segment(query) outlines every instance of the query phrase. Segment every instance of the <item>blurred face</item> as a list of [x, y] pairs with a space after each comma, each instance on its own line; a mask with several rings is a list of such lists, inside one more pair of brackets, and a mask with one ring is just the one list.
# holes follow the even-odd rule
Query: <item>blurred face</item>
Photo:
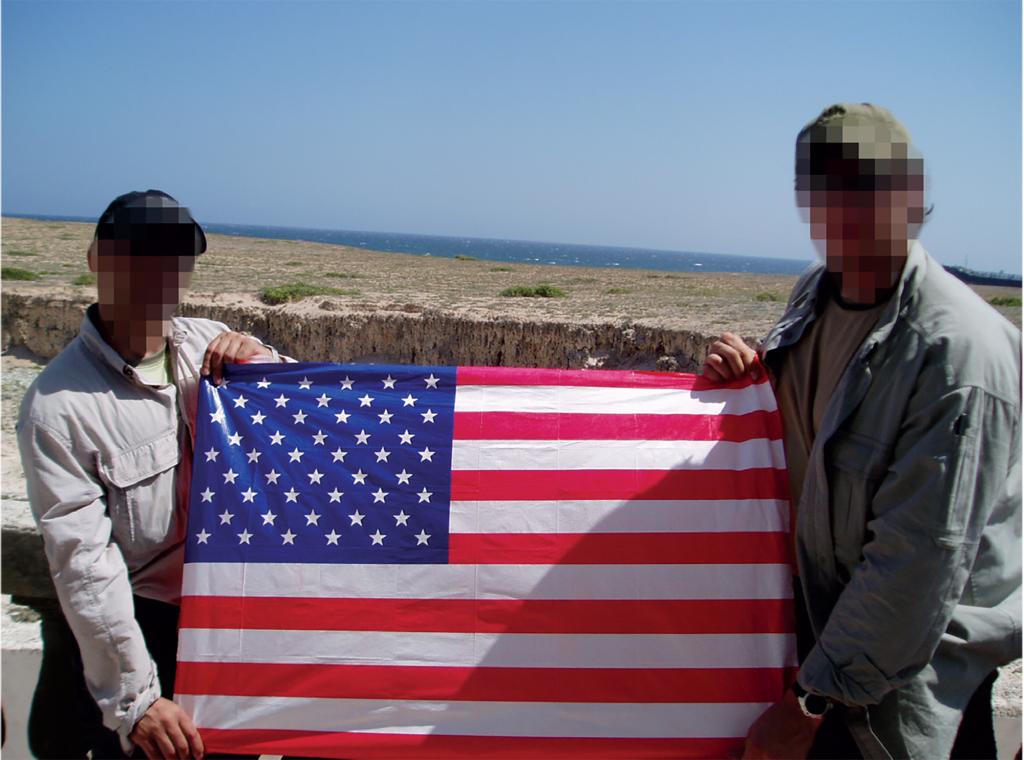
[[89, 268], [97, 274], [98, 298], [103, 319], [119, 323], [132, 323], [149, 335], [160, 334], [164, 325], [177, 309], [190, 282], [197, 258], [190, 253], [181, 256], [166, 253], [151, 255], [132, 253], [128, 241], [96, 240], [89, 252]]
[[[898, 279], [906, 259], [908, 241], [916, 237], [923, 219], [923, 178], [920, 161], [878, 162], [841, 159], [818, 166], [826, 173], [797, 175], [797, 203], [803, 217], [810, 225], [810, 235], [828, 270], [840, 280], [844, 298], [860, 303], [876, 303], [888, 293]], [[883, 162], [886, 170], [897, 169], [897, 174], [876, 174]]]

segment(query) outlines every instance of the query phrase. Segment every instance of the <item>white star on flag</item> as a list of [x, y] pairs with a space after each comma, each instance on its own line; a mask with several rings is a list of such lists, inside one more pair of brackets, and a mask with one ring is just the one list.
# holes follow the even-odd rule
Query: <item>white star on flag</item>
[[276, 472], [277, 471], [273, 469], [264, 475], [268, 483], [276, 485], [280, 474]]
[[350, 414], [344, 411], [335, 414], [336, 422], [340, 424], [347, 423], [350, 416]]
[[376, 492], [372, 492], [374, 499], [374, 503], [384, 503], [388, 492], [384, 492], [380, 487]]
[[212, 499], [214, 492], [208, 487], [200, 493], [202, 502], [207, 503], [212, 503]]
[[367, 394], [363, 395], [365, 396], [359, 398], [361, 408], [362, 407], [370, 407], [372, 402], [375, 399]]
[[399, 484], [408, 484], [412, 474], [407, 472], [404, 468], [401, 472], [396, 474], [397, 479]]
[[353, 514], [349, 515], [351, 522], [352, 527], [357, 524], [362, 526], [362, 521], [364, 517], [357, 509]]
[[413, 439], [415, 435], [411, 433], [406, 429], [403, 433], [399, 435], [400, 441], [403, 444], [411, 444]]
[[239, 543], [250, 544], [250, 540], [252, 536], [247, 530], [248, 529], [243, 529], [243, 532], [237, 534], [239, 538]]
[[240, 446], [242, 439], [241, 434], [235, 433], [228, 435], [229, 444], [233, 446]]
[[288, 491], [284, 492], [286, 499], [286, 503], [297, 503], [297, 498], [299, 494], [293, 487]]
[[362, 444], [364, 445], [367, 444], [371, 434], [366, 433], [364, 428], [360, 433], [355, 436], [357, 443], [357, 445]]
[[311, 510], [311, 512], [305, 515], [307, 521], [306, 525], [317, 525], [319, 519], [321, 515]]
[[316, 469], [314, 471], [307, 474], [311, 484], [320, 484], [321, 479], [323, 478], [323, 474]]
[[353, 382], [347, 375], [344, 380], [340, 381], [340, 384], [343, 390], [351, 390]]
[[394, 389], [396, 380], [392, 378], [390, 374], [382, 381], [384, 389], [390, 389], [388, 388]]
[[415, 535], [417, 541], [417, 545], [428, 545], [428, 541], [431, 536], [430, 534], [426, 534], [424, 530], [421, 529], [420, 533]]
[[269, 510], [267, 512], [262, 514], [261, 516], [263, 519], [263, 525], [273, 525], [276, 519], [276, 514]]
[[428, 377], [424, 379], [426, 384], [426, 388], [437, 388], [437, 384], [440, 378], [436, 378], [432, 373]]
[[313, 383], [304, 376], [302, 380], [298, 384], [301, 389], [305, 390], [310, 388]]
[[224, 479], [225, 483], [230, 483], [234, 484], [235, 480], [239, 475], [232, 470], [234, 469], [230, 469], [223, 474]]
[[330, 533], [325, 535], [328, 545], [338, 545], [338, 539], [340, 538], [340, 534], [338, 534], [333, 529]]
[[406, 526], [410, 515], [406, 515], [403, 510], [393, 516], [396, 522], [396, 526], [401, 525]]
[[379, 529], [375, 533], [370, 535], [370, 537], [372, 540], [372, 545], [383, 545], [383, 541], [387, 534], [382, 534]]
[[261, 412], [257, 411], [256, 413], [251, 416], [252, 423], [257, 425], [261, 425], [266, 416]]
[[239, 397], [233, 400], [236, 408], [244, 408], [248, 400], [244, 395], [240, 395]]
[[340, 446], [332, 453], [333, 461], [336, 462], [343, 462], [345, 457], [347, 454]]
[[288, 453], [291, 462], [299, 462], [304, 454], [304, 453], [296, 447], [292, 451]]
[[218, 516], [222, 522], [219, 524], [230, 524], [231, 520], [232, 520], [234, 515], [225, 509], [225, 511]]
[[343, 496], [343, 492], [340, 492], [336, 487], [332, 491], [328, 492], [330, 498], [330, 503], [339, 502], [342, 496]]
[[276, 408], [285, 407], [290, 399], [282, 394], [276, 399], [274, 399], [276, 403]]
[[410, 394], [402, 399], [403, 403], [403, 406], [414, 406], [417, 400]]
[[318, 408], [328, 406], [329, 402], [331, 399], [324, 393], [316, 399], [318, 403]]
[[426, 461], [432, 461], [432, 457], [435, 452], [426, 447], [420, 452], [421, 462]]
[[419, 503], [430, 503], [430, 498], [433, 494], [424, 488], [417, 494], [419, 498]]
[[270, 382], [264, 376], [261, 380], [257, 382], [257, 387], [260, 389], [265, 389], [270, 386]]
[[304, 424], [305, 419], [307, 415], [301, 410], [292, 416], [296, 424]]
[[284, 437], [285, 436], [278, 431], [274, 431], [276, 432], [269, 437], [273, 445], [280, 445]]
[[434, 418], [438, 415], [429, 408], [425, 413], [421, 413], [424, 423], [434, 423]]
[[218, 457], [219, 453], [216, 449], [211, 447], [209, 451], [205, 452], [207, 462], [216, 461], [217, 457]]
[[294, 545], [294, 539], [296, 534], [294, 534], [288, 529], [285, 533], [281, 534], [282, 539], [284, 544]]
[[375, 454], [377, 458], [377, 463], [382, 461], [387, 462], [391, 453], [382, 447]]
[[317, 430], [319, 431], [311, 437], [313, 437], [314, 445], [324, 445], [324, 442], [327, 436], [321, 430]]
[[222, 409], [218, 409], [213, 412], [209, 413], [212, 423], [220, 423], [224, 422], [225, 418], [224, 413]]
[[391, 421], [391, 419], [394, 415], [387, 410], [377, 415], [379, 417], [381, 424], [389, 424]]
[[254, 499], [258, 492], [253, 491], [250, 487], [245, 491], [241, 494], [243, 498], [243, 503], [250, 503], [254, 502]]
[[365, 484], [365, 480], [367, 475], [363, 473], [361, 469], [352, 475], [354, 480], [354, 484]]
[[212, 534], [208, 533], [203, 529], [196, 535], [199, 544], [206, 544], [208, 539]]
[[255, 448], [246, 454], [247, 458], [250, 463], [257, 462], [262, 454]]

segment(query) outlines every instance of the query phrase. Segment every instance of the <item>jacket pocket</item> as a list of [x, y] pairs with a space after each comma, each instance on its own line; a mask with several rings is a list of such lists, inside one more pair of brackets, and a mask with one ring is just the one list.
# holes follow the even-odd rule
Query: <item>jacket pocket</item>
[[870, 505], [887, 470], [891, 447], [862, 434], [846, 432], [838, 434], [829, 444], [829, 463], [830, 516], [835, 554], [841, 582], [847, 582], [853, 570], [862, 558], [862, 549], [867, 539], [866, 526], [871, 517]]
[[175, 512], [176, 488], [176, 468], [180, 458], [177, 430], [170, 430], [157, 438], [132, 448], [100, 455], [99, 472], [107, 487], [107, 507], [113, 526], [113, 536], [127, 558], [132, 555], [160, 545], [166, 541]]

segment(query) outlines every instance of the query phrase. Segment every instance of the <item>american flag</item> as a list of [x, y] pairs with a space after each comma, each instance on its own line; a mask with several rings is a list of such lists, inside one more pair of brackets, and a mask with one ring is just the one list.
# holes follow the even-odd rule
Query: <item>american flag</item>
[[748, 726], [784, 689], [795, 669], [787, 481], [777, 407], [767, 381], [712, 386], [694, 374], [461, 367], [301, 364], [229, 366], [223, 386], [202, 383], [190, 508], [175, 698], [194, 718], [209, 751], [329, 757], [719, 757], [739, 755]]

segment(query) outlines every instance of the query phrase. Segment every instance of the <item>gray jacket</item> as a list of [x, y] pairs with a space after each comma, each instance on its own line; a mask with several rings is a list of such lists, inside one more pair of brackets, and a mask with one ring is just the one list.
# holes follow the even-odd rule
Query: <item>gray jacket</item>
[[[966, 703], [987, 673], [1021, 655], [1021, 607], [1020, 332], [967, 287], [949, 274], [915, 241], [895, 293], [870, 335], [854, 354], [829, 403], [810, 456], [797, 519], [797, 561], [816, 643], [800, 668], [798, 678], [804, 688], [844, 703], [849, 727], [866, 757], [911, 757], [931, 760], [948, 756]], [[799, 280], [784, 315], [761, 345], [766, 364], [777, 366], [815, 317], [815, 302], [824, 267], [818, 264]]]
[[76, 339], [46, 367], [25, 394], [18, 422], [18, 439], [32, 510], [43, 536], [46, 555], [60, 603], [81, 650], [86, 682], [102, 713], [105, 726], [118, 731], [125, 743], [135, 723], [161, 694], [156, 671], [133, 613], [132, 594], [178, 604], [180, 594], [190, 461], [181, 456], [184, 436], [193, 437], [200, 364], [210, 340], [229, 328], [221, 323], [203, 319], [174, 318], [169, 344], [174, 385], [147, 386], [117, 352], [106, 343], [87, 314]]

